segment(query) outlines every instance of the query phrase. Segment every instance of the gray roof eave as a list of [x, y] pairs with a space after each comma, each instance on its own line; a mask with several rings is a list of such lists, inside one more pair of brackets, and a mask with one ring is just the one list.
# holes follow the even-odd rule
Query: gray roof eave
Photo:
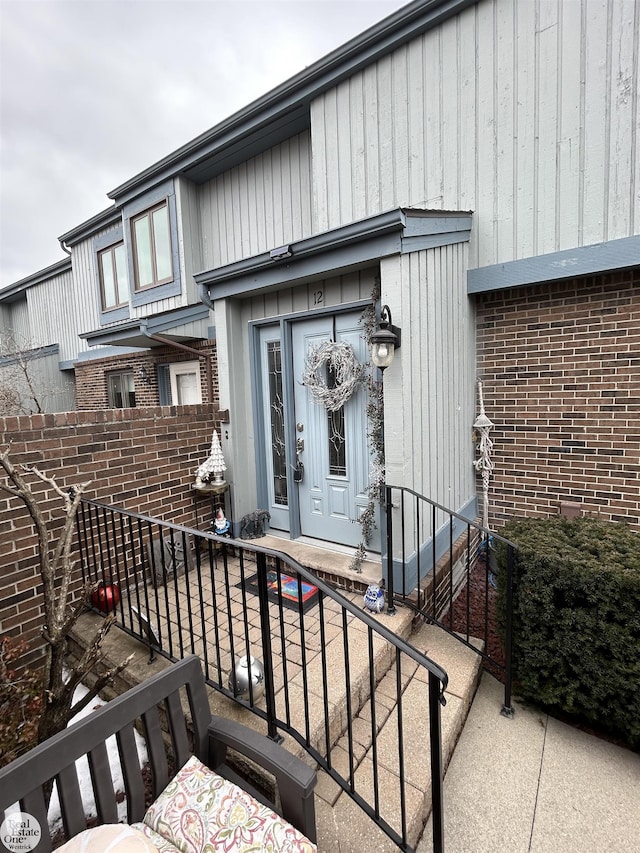
[[55, 277], [72, 269], [72, 262], [70, 257], [66, 257], [53, 264], [0, 290], [0, 302], [4, 301], [9, 302], [14, 301], [23, 292], [31, 287]]
[[269, 251], [220, 267], [194, 274], [197, 285], [206, 288], [211, 299], [243, 296], [342, 273], [376, 263], [381, 257], [469, 240], [473, 213], [466, 212], [397, 208], [290, 244], [288, 258], [274, 259]]
[[122, 217], [122, 212], [119, 206], [112, 205], [112, 206], [104, 210], [65, 233], [58, 238], [59, 242], [63, 245], [71, 246], [103, 229], [120, 221]]
[[87, 341], [90, 346], [105, 345], [134, 346], [145, 348], [150, 348], [160, 345], [150, 339], [151, 335], [168, 333], [166, 337], [177, 340], [193, 340], [197, 337], [171, 334], [171, 330], [182, 325], [199, 321], [209, 322], [209, 310], [205, 305], [198, 303], [161, 314], [139, 319], [129, 320], [110, 326], [80, 333], [79, 337]]
[[263, 127], [285, 119], [291, 111], [309, 107], [311, 101], [320, 94], [400, 46], [468, 7], [476, 4], [479, 0], [415, 0], [359, 35], [212, 128], [109, 192], [107, 196], [122, 203], [162, 181], [184, 172], [224, 149], [243, 144], [244, 140]]

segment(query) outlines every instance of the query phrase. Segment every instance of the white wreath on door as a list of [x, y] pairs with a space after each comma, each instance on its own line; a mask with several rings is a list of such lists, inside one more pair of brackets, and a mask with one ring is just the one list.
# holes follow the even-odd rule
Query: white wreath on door
[[[309, 391], [314, 401], [329, 411], [337, 411], [348, 401], [365, 375], [365, 367], [359, 362], [351, 344], [344, 342], [325, 341], [310, 348], [306, 358], [302, 383]], [[327, 377], [329, 369], [334, 377], [333, 387], [327, 387]]]

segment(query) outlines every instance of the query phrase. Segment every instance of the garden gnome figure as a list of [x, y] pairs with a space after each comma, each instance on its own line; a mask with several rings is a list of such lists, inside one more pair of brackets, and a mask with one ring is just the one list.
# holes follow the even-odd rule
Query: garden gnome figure
[[230, 536], [230, 522], [225, 516], [222, 507], [218, 507], [215, 514], [214, 523], [214, 531], [217, 535], [226, 536]]

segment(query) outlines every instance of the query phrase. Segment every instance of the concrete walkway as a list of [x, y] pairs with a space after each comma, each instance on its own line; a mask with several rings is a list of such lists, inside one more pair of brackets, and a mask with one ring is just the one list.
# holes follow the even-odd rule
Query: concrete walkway
[[[513, 721], [499, 715], [504, 688], [485, 672], [445, 778], [445, 850], [449, 853], [528, 853], [640, 853], [640, 755], [578, 730], [541, 713], [515, 703], [516, 712]], [[431, 825], [429, 821], [417, 853], [431, 851]]]

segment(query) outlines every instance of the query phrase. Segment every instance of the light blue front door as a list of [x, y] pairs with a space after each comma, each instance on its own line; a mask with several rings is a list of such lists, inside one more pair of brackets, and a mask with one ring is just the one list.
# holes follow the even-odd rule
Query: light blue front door
[[361, 540], [361, 528], [357, 521], [368, 502], [369, 462], [366, 409], [368, 389], [362, 384], [338, 412], [328, 412], [323, 406], [316, 403], [302, 382], [307, 354], [313, 346], [329, 340], [351, 344], [359, 361], [366, 365], [368, 361], [368, 352], [359, 322], [360, 314], [356, 312], [322, 317], [296, 322], [292, 327], [294, 398], [297, 459], [303, 464], [302, 479], [296, 484], [301, 535], [355, 547]]
[[[258, 445], [258, 460], [264, 492], [260, 502], [270, 511], [272, 528], [290, 533], [294, 537], [305, 536], [354, 547], [360, 543], [362, 535], [359, 519], [368, 502], [370, 458], [367, 436], [367, 388], [363, 383], [339, 411], [331, 413], [316, 403], [302, 382], [308, 352], [314, 346], [328, 340], [350, 343], [362, 364], [368, 364], [368, 351], [360, 323], [360, 311], [334, 315], [325, 315], [261, 327], [258, 331], [260, 405], [259, 422], [264, 438]], [[376, 529], [375, 539], [368, 546], [375, 550], [379, 549], [379, 533]]]

